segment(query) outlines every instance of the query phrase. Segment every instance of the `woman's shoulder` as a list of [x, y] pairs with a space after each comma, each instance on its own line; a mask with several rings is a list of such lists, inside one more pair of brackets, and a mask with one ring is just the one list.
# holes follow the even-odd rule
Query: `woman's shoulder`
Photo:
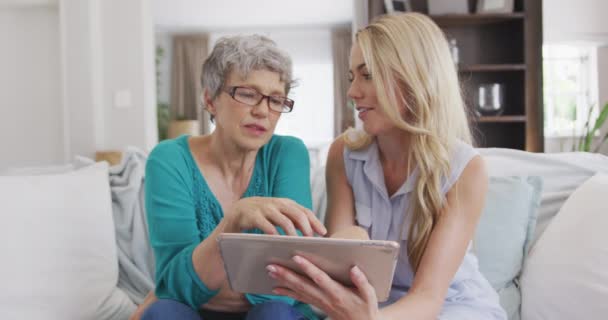
[[188, 144], [188, 136], [184, 135], [176, 138], [164, 140], [159, 143], [153, 148], [148, 157], [147, 163], [156, 162], [177, 165], [186, 165], [190, 162], [188, 160], [190, 156]]
[[480, 153], [470, 144], [461, 140], [457, 139], [451, 142], [450, 149], [450, 163], [452, 166], [459, 167], [465, 166], [467, 163], [477, 155]]
[[476, 167], [480, 166], [483, 167], [483, 161], [480, 157], [476, 157], [480, 154], [471, 144], [460, 140], [456, 140], [451, 144], [450, 157], [449, 161], [450, 163], [450, 170], [449, 177], [445, 180], [444, 191], [449, 190], [460, 178], [464, 171], [470, 164]]
[[346, 146], [344, 134], [342, 134], [335, 139], [330, 145], [327, 158], [328, 164], [339, 164], [343, 163], [344, 154], [349, 150]]
[[342, 155], [344, 163], [348, 166], [357, 163], [374, 162], [378, 162], [378, 147], [375, 138], [369, 135], [363, 130], [350, 128], [337, 138], [334, 144], [335, 151], [334, 152], [336, 160], [339, 154]]
[[283, 135], [273, 135], [269, 142], [263, 147], [266, 154], [273, 157], [283, 157], [300, 156], [304, 154], [308, 155], [308, 150], [306, 146], [302, 140], [298, 138], [293, 136]]

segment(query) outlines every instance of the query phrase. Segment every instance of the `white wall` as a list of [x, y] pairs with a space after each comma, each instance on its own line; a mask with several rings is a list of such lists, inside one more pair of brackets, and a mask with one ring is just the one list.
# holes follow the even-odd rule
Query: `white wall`
[[0, 42], [2, 46], [0, 53], [0, 167], [39, 165], [46, 163], [61, 163], [63, 159], [63, 144], [60, 71], [59, 22], [57, 7], [49, 6], [34, 7], [10, 6], [0, 3]]
[[[3, 45], [0, 55], [0, 143], [1, 150], [0, 169], [8, 167], [66, 163], [76, 155], [93, 157], [95, 151], [112, 149], [121, 150], [130, 145], [148, 151], [157, 143], [153, 24], [149, 0], [30, 0], [24, 1], [0, 0], [0, 41]], [[123, 107], [118, 107], [116, 99], [117, 93], [124, 93], [126, 100]]]
[[[156, 99], [154, 79], [154, 36], [152, 16], [148, 0], [101, 0], [99, 4], [101, 18], [103, 85], [103, 95], [102, 99], [105, 112], [105, 138], [99, 148], [108, 149], [121, 149], [129, 145], [136, 146], [146, 150], [151, 148], [157, 143], [156, 110]], [[128, 94], [131, 100], [128, 107], [120, 107], [116, 105], [116, 95], [122, 92]]]
[[[64, 90], [66, 133], [66, 159], [70, 160], [74, 155], [82, 155], [92, 157], [96, 151], [107, 150], [122, 150], [128, 146], [134, 146], [149, 151], [156, 143], [157, 137], [155, 101], [153, 30], [150, 11], [146, 0], [129, 1], [109, 0], [60, 0], [62, 30]], [[120, 93], [126, 100], [123, 105], [119, 105], [116, 99]]]
[[360, 0], [313, 0], [297, 1], [275, 0], [175, 0], [150, 0], [153, 4], [153, 10], [157, 27], [164, 30], [194, 31], [198, 30], [241, 29], [294, 26], [315, 26], [351, 23], [354, 2], [364, 2]]
[[580, 41], [603, 42], [608, 41], [608, 19], [605, 18], [608, 11], [608, 1], [604, 0], [580, 0], [576, 1], [568, 0], [545, 0], [543, 3], [543, 36], [545, 42], [563, 42]]
[[99, 56], [101, 46], [99, 32], [98, 8], [95, 1], [84, 1], [62, 0], [60, 6], [62, 61], [63, 107], [65, 146], [65, 161], [69, 161], [73, 155], [93, 156], [103, 138], [103, 122], [98, 121], [103, 113], [101, 94], [101, 62]]

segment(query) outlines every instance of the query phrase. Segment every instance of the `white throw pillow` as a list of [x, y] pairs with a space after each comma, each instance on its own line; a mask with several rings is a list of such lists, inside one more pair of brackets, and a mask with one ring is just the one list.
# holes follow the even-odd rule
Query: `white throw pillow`
[[522, 319], [527, 320], [546, 319], [557, 320], [584, 319], [588, 320], [605, 319], [608, 315], [608, 235], [608, 204], [606, 198], [608, 187], [608, 175], [598, 174], [580, 186], [569, 198], [534, 246], [527, 259], [521, 279], [522, 305]]
[[118, 263], [113, 222], [107, 164], [100, 163], [64, 174], [27, 176], [10, 176], [0, 177], [0, 251], [2, 258], [0, 265], [0, 319], [126, 319], [134, 309], [134, 305], [123, 292], [116, 288], [118, 280]]
[[485, 149], [478, 149], [486, 161], [489, 176], [540, 176], [543, 181], [543, 189], [535, 232], [532, 243], [534, 244], [571, 194], [584, 182], [598, 173], [608, 173], [608, 157], [598, 154], [581, 152], [567, 153], [534, 153], [511, 149], [491, 148]]
[[37, 175], [60, 174], [69, 172], [74, 170], [75, 168], [73, 164], [67, 164], [63, 165], [36, 166], [30, 167], [13, 167], [6, 169], [0, 171], [0, 176], [14, 176]]

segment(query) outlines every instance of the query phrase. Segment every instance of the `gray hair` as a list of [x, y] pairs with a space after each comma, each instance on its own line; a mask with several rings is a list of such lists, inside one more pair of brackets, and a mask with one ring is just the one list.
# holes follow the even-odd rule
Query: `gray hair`
[[202, 66], [201, 83], [203, 90], [207, 89], [212, 99], [214, 99], [220, 94], [226, 78], [231, 71], [235, 71], [245, 78], [252, 70], [267, 70], [279, 73], [281, 81], [285, 83], [285, 94], [289, 93], [295, 82], [292, 73], [292, 62], [287, 53], [279, 49], [274, 41], [267, 37], [260, 35], [239, 36], [225, 37], [218, 39], [211, 53]]

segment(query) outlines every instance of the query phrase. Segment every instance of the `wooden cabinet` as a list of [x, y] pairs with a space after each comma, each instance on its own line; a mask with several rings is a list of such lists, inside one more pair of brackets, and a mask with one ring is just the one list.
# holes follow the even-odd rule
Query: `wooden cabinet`
[[[542, 153], [544, 146], [542, 109], [542, 0], [515, 0], [515, 9], [513, 13], [497, 14], [462, 14], [430, 16], [444, 31], [448, 38], [456, 39], [459, 55], [459, 77], [461, 81], [466, 104], [470, 109], [471, 126], [478, 146], [512, 148]], [[488, 83], [500, 83], [504, 85], [504, 112], [497, 116], [479, 116], [474, 111], [477, 99], [479, 85]], [[369, 12], [371, 17], [384, 12], [382, 0], [370, 0]], [[412, 5], [414, 11], [427, 13], [427, 0], [413, 0]]]

